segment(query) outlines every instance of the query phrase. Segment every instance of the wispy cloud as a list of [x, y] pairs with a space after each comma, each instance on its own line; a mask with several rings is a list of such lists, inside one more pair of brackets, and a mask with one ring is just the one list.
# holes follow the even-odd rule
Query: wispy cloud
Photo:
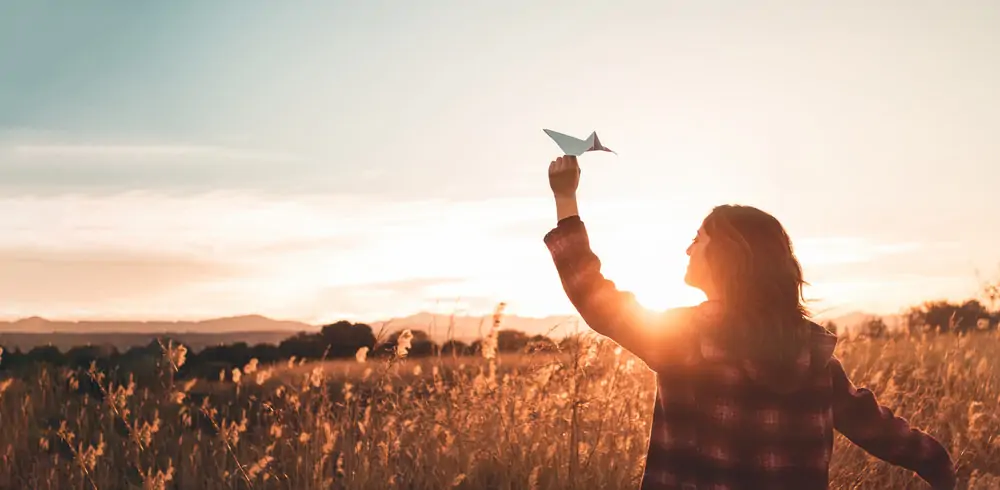
[[207, 260], [155, 252], [143, 252], [132, 250], [49, 250], [34, 248], [0, 248], [0, 294], [5, 300], [0, 312], [13, 309], [19, 311], [35, 310], [31, 315], [99, 307], [112, 303], [132, 301], [140, 303], [163, 293], [180, 290], [196, 284], [234, 278], [250, 274], [251, 269], [217, 260]]
[[138, 190], [151, 190], [175, 192], [200, 192], [224, 189], [287, 191], [302, 188], [320, 189], [329, 182], [322, 173], [323, 165], [312, 156], [250, 145], [207, 144], [199, 142], [130, 140], [126, 138], [98, 138], [85, 135], [12, 132], [0, 132], [0, 193], [7, 195], [76, 193], [105, 194]]
[[832, 237], [807, 237], [800, 239], [792, 239], [796, 250], [796, 254], [801, 261], [806, 262], [813, 266], [824, 266], [863, 263], [878, 259], [882, 257], [916, 252], [932, 244], [912, 241], [884, 243], [861, 237], [830, 236]]
[[114, 163], [123, 158], [136, 163], [149, 162], [169, 158], [175, 163], [184, 163], [185, 159], [197, 158], [199, 162], [209, 162], [246, 161], [300, 163], [309, 160], [297, 155], [250, 149], [200, 145], [180, 144], [122, 144], [88, 143], [79, 144], [69, 143], [52, 143], [48, 144], [16, 144], [6, 147], [0, 146], [0, 151], [7, 150], [12, 156], [33, 158], [35, 164], [64, 163], [64, 159], [72, 159], [78, 162], [82, 160], [91, 164]]

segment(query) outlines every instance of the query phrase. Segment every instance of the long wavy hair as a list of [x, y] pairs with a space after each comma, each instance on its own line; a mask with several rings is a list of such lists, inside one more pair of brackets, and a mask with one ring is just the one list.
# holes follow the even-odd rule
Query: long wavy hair
[[728, 349], [748, 358], [775, 367], [794, 363], [809, 342], [810, 332], [806, 321], [810, 315], [803, 294], [804, 279], [801, 266], [794, 253], [790, 239], [783, 226], [772, 215], [751, 206], [723, 205], [713, 209], [703, 222], [703, 228], [710, 238], [705, 254], [713, 287], [723, 306], [723, 320], [717, 332], [719, 339]]

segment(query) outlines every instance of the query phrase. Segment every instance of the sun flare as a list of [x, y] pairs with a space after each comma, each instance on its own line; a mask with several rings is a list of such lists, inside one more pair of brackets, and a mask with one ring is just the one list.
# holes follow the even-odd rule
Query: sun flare
[[660, 310], [677, 307], [695, 305], [704, 300], [704, 293], [684, 283], [684, 275], [686, 268], [686, 256], [680, 255], [672, 260], [651, 257], [650, 254], [624, 253], [606, 253], [604, 272], [607, 278], [613, 281], [620, 290], [633, 293], [641, 305], [649, 309]]
[[637, 301], [645, 307], [650, 309], [659, 310], [678, 307], [695, 305], [704, 300], [704, 294], [698, 290], [682, 283], [659, 282], [646, 280], [635, 284], [631, 291], [635, 294]]

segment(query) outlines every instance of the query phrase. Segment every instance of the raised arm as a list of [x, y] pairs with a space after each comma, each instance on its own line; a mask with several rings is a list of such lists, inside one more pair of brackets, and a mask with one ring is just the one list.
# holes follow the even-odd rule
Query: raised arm
[[830, 364], [834, 392], [833, 397], [834, 423], [837, 430], [858, 446], [874, 456], [892, 464], [906, 468], [915, 472], [935, 489], [953, 489], [956, 483], [954, 466], [948, 452], [938, 441], [928, 434], [910, 426], [906, 420], [893, 414], [892, 410], [879, 404], [871, 390], [854, 387], [838, 359], [834, 358]]

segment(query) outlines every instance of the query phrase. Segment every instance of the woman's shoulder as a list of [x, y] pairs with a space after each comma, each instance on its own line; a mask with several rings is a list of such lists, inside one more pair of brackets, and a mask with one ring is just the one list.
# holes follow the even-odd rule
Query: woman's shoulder
[[688, 330], [695, 332], [700, 330], [705, 327], [716, 325], [721, 321], [724, 312], [721, 305], [717, 302], [710, 301], [706, 301], [697, 305], [672, 308], [664, 311], [662, 315], [663, 321], [678, 329]]
[[660, 312], [654, 324], [647, 327], [651, 342], [660, 346], [665, 352], [660, 356], [669, 367], [675, 368], [682, 365], [690, 365], [697, 364], [703, 360], [702, 351], [707, 332], [718, 324], [721, 312], [717, 304], [707, 302], [697, 305], [671, 308]]

